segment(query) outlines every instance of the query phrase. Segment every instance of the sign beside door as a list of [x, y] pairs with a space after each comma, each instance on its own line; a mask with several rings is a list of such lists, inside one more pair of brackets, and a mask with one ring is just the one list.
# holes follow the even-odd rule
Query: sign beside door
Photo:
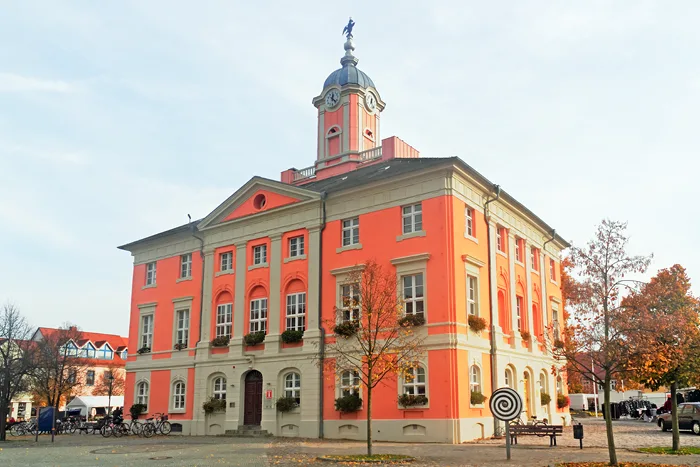
[[274, 392], [275, 392], [274, 388], [270, 389], [266, 389], [264, 392], [264, 408], [268, 409], [275, 408]]

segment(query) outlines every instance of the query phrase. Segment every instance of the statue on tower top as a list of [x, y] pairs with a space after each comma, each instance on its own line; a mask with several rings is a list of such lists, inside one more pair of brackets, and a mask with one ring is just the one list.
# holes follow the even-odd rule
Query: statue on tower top
[[355, 23], [350, 16], [348, 24], [344, 27], [342, 34], [346, 35], [348, 39], [352, 37], [352, 30], [355, 24]]

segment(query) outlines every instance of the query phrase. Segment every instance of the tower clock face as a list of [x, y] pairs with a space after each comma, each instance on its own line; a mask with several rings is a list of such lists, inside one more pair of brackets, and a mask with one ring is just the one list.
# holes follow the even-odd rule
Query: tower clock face
[[332, 89], [326, 94], [325, 101], [326, 105], [331, 108], [336, 106], [338, 103], [340, 98], [340, 94], [338, 90], [336, 89]]
[[365, 104], [368, 110], [372, 112], [376, 109], [376, 99], [374, 95], [370, 92], [368, 92], [365, 97]]

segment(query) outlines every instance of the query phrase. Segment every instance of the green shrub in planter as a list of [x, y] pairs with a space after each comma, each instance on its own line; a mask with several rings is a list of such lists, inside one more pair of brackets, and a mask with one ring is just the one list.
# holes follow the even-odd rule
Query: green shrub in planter
[[335, 410], [345, 413], [354, 412], [359, 411], [362, 406], [362, 400], [357, 393], [336, 398], [335, 403]]
[[299, 406], [299, 405], [296, 399], [292, 397], [280, 397], [276, 403], [276, 407], [279, 412], [289, 412], [295, 408]]
[[212, 397], [208, 401], [204, 402], [202, 406], [205, 413], [210, 414], [216, 411], [224, 411], [226, 408], [226, 400], [222, 399], [216, 399]]
[[522, 340], [526, 341], [530, 341], [531, 337], [531, 334], [527, 331], [523, 331], [520, 333], [521, 335]]
[[468, 320], [468, 325], [472, 331], [477, 333], [482, 331], [486, 328], [487, 324], [485, 319], [474, 315], [469, 315]]
[[422, 405], [426, 405], [429, 399], [424, 395], [401, 394], [399, 397], [398, 401], [401, 406], [405, 407], [409, 407]]
[[425, 324], [425, 319], [423, 314], [408, 314], [402, 318], [398, 320], [398, 324], [403, 327], [420, 326]]
[[342, 336], [348, 338], [354, 335], [359, 329], [359, 322], [355, 320], [345, 321], [338, 324], [334, 326], [333, 330], [334, 334]]
[[147, 406], [144, 404], [135, 403], [129, 409], [132, 420], [137, 420], [139, 416], [143, 413], [147, 411]]
[[223, 347], [228, 346], [230, 341], [230, 337], [225, 335], [223, 336], [219, 336], [215, 338], [211, 341], [211, 346], [214, 347]]
[[137, 353], [140, 354], [150, 353], [151, 351], [151, 347], [145, 346], [137, 350]]
[[547, 393], [543, 392], [541, 394], [541, 405], [544, 406], [548, 405], [549, 404], [551, 400], [551, 396]]
[[304, 331], [296, 330], [286, 330], [281, 334], [281, 338], [284, 343], [294, 343], [302, 341], [304, 333]]
[[244, 343], [249, 346], [253, 346], [262, 343], [265, 339], [265, 335], [266, 335], [264, 331], [259, 331], [255, 332], [244, 335]]
[[562, 409], [568, 406], [570, 402], [568, 397], [561, 394], [557, 396], [557, 408]]
[[478, 405], [483, 403], [486, 399], [486, 398], [481, 392], [477, 391], [472, 391], [471, 394], [470, 401], [472, 405]]

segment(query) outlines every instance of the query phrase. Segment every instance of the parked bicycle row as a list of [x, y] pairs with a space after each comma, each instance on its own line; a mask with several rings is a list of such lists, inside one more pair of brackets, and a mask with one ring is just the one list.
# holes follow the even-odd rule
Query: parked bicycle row
[[[173, 429], [168, 419], [168, 415], [161, 413], [157, 413], [144, 421], [134, 420], [128, 423], [119, 414], [115, 416], [109, 415], [96, 422], [87, 422], [79, 417], [70, 417], [66, 419], [56, 421], [56, 434], [100, 434], [105, 437], [113, 436], [118, 437], [126, 435], [134, 435], [149, 438], [157, 434], [164, 435], [169, 435]], [[38, 430], [36, 419], [14, 423], [10, 428], [10, 432], [13, 436], [36, 435]]]

